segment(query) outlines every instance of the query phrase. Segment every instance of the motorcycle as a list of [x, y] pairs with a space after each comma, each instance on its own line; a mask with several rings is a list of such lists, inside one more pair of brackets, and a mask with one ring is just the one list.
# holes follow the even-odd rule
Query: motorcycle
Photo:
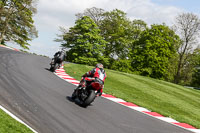
[[57, 56], [53, 58], [50, 64], [51, 65], [50, 70], [50, 71], [55, 72], [55, 70], [60, 68], [62, 64], [62, 60], [58, 57], [60, 56]]
[[71, 97], [74, 101], [76, 98], [80, 101], [79, 103], [82, 107], [86, 107], [92, 103], [98, 95], [98, 94], [103, 87], [104, 82], [101, 79], [97, 78], [92, 78], [92, 81], [88, 81], [92, 83], [86, 83], [87, 81], [87, 77], [84, 78], [83, 77], [77, 89], [75, 89]]

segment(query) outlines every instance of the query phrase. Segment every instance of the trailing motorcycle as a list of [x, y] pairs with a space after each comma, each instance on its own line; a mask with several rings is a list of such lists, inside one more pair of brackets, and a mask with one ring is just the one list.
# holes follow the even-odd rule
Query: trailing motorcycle
[[74, 101], [76, 98], [80, 101], [79, 103], [82, 107], [86, 107], [92, 103], [98, 95], [101, 90], [102, 89], [103, 89], [104, 82], [101, 79], [97, 78], [92, 78], [92, 81], [87, 82], [87, 77], [84, 78], [83, 77], [77, 89], [75, 89], [71, 97]]

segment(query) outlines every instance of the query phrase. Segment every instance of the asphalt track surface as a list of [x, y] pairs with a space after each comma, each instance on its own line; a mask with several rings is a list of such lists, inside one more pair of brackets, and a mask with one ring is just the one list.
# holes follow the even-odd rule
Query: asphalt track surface
[[84, 108], [81, 107], [70, 100], [71, 95], [75, 86], [63, 80], [48, 70], [50, 59], [45, 57], [27, 54], [11, 50], [4, 48], [0, 48], [0, 104], [21, 119], [38, 132], [43, 133], [191, 133], [191, 132], [168, 123], [136, 111], [101, 97], [99, 97], [93, 102], [91, 106]]

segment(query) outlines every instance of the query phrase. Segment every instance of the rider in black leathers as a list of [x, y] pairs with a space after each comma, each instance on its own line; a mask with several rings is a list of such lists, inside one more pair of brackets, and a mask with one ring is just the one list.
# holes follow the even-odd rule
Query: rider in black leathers
[[60, 66], [62, 66], [62, 63], [66, 57], [66, 50], [65, 52], [64, 48], [60, 51], [59, 51], [54, 54], [54, 58], [52, 58], [52, 60], [50, 64], [52, 64], [56, 62], [58, 59], [60, 63]]

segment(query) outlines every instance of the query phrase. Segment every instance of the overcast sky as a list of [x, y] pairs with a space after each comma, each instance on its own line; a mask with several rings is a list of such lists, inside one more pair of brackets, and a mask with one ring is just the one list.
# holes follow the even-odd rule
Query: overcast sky
[[[57, 50], [58, 52], [60, 44], [53, 41], [56, 37], [56, 34], [60, 34], [59, 30], [59, 26], [67, 28], [74, 26], [75, 20], [75, 14], [79, 13], [83, 13], [86, 8], [90, 8], [95, 7], [104, 9], [106, 11], [110, 11], [117, 8], [127, 13], [127, 17], [131, 19], [131, 20], [136, 19], [140, 19], [144, 20], [148, 24], [162, 24], [163, 22], [169, 25], [173, 24], [174, 17], [178, 14], [182, 12], [191, 12], [200, 15], [200, 0], [38, 0], [37, 7], [37, 13], [34, 17], [35, 25], [38, 31], [39, 37], [30, 42], [31, 46], [30, 47], [30, 52], [33, 52], [37, 54], [40, 54], [52, 57]], [[16, 45], [10, 45], [16, 48], [20, 48]]]

